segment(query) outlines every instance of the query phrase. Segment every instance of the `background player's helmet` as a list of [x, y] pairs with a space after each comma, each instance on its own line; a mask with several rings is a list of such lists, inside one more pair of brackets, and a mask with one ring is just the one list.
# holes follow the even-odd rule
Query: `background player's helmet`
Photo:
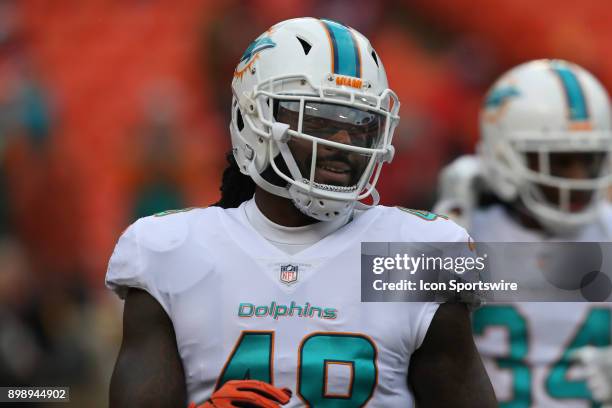
[[[594, 76], [579, 66], [562, 60], [536, 60], [518, 66], [505, 73], [492, 87], [487, 95], [480, 115], [481, 139], [479, 150], [484, 168], [483, 173], [491, 189], [503, 200], [511, 202], [519, 198], [542, 225], [553, 231], [571, 230], [594, 219], [600, 206], [605, 202], [606, 191], [611, 182], [610, 151], [612, 147], [610, 103], [607, 92]], [[591, 154], [597, 164], [596, 169], [588, 178], [575, 179], [560, 176], [551, 171], [551, 162], [564, 153], [578, 153]], [[590, 201], [579, 209], [571, 208], [572, 194], [585, 194], [589, 193]], [[557, 200], [551, 201], [544, 193], [545, 189], [557, 189]]]
[[[393, 156], [392, 136], [399, 119], [399, 101], [395, 93], [388, 88], [386, 74], [381, 61], [367, 39], [357, 31], [334, 21], [311, 18], [298, 18], [277, 23], [248, 46], [235, 70], [232, 85], [233, 96], [230, 128], [234, 155], [242, 173], [248, 175], [262, 188], [274, 194], [292, 199], [294, 203], [303, 213], [320, 220], [330, 220], [351, 210], [360, 201], [370, 196], [375, 205], [378, 201], [375, 185], [384, 162], [390, 162]], [[354, 186], [338, 186], [314, 182], [314, 169], [317, 163], [317, 148], [321, 145], [347, 152], [355, 152], [368, 157], [367, 166]], [[310, 123], [333, 121], [356, 131], [368, 133], [359, 144], [347, 144], [327, 139], [325, 132], [313, 127]], [[298, 138], [313, 144], [310, 174], [302, 174], [288, 145], [290, 138]], [[273, 184], [261, 174], [270, 167], [283, 180], [283, 185]], [[280, 123], [276, 119], [279, 109], [295, 116], [295, 124]]]

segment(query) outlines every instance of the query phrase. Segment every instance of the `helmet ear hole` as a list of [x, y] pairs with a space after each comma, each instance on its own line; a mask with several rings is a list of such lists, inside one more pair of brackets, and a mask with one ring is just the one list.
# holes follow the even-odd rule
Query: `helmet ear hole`
[[244, 129], [244, 125], [243, 118], [241, 114], [241, 112], [239, 108], [237, 108], [236, 111], [236, 124], [239, 131], [241, 131]]
[[378, 67], [380, 67], [379, 64], [377, 56], [374, 50], [372, 50], [371, 55], [374, 61]]
[[308, 55], [312, 47], [312, 45], [302, 38], [296, 36], [297, 39], [300, 43], [303, 49], [305, 55]]

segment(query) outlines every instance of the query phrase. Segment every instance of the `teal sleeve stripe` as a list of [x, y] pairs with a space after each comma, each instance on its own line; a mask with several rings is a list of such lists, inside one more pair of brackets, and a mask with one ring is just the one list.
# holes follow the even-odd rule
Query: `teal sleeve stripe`
[[571, 70], [570, 68], [558, 62], [551, 62], [551, 67], [560, 79], [564, 89], [569, 107], [570, 119], [572, 121], [585, 121], [589, 119], [588, 111], [584, 94], [581, 86], [575, 74]]
[[347, 76], [356, 77], [361, 77], [361, 71], [359, 51], [355, 40], [349, 28], [339, 23], [329, 20], [321, 20], [328, 32], [330, 37], [333, 57], [333, 61], [334, 73]]

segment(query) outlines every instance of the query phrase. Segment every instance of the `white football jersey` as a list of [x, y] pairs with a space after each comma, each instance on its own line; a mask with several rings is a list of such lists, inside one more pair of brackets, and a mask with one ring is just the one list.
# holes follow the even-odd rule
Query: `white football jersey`
[[[473, 315], [473, 326], [476, 343], [494, 387], [501, 407], [589, 407], [594, 406], [586, 384], [581, 378], [578, 368], [572, 365], [569, 356], [572, 351], [585, 345], [606, 346], [612, 344], [612, 303], [597, 303], [524, 302], [509, 304], [491, 304], [478, 309]], [[608, 206], [598, 221], [587, 226], [574, 236], [564, 238], [546, 236], [539, 232], [525, 228], [513, 219], [502, 205], [496, 205], [491, 207], [473, 211], [468, 230], [477, 242], [527, 242], [560, 241], [605, 242], [611, 241], [612, 212]], [[535, 270], [539, 268], [537, 259], [518, 259], [514, 258], [507, 260], [518, 270]]]
[[288, 407], [311, 406], [413, 407], [413, 398], [407, 384], [410, 356], [421, 344], [438, 306], [434, 303], [361, 303], [360, 259], [361, 241], [448, 242], [468, 242], [467, 233], [451, 221], [428, 214], [380, 206], [356, 214], [353, 220], [308, 248], [293, 255], [288, 255], [263, 238], [247, 220], [243, 206], [226, 210], [214, 207], [143, 218], [129, 227], [119, 240], [109, 264], [106, 280], [107, 285], [123, 297], [129, 287], [144, 289], [156, 298], [172, 320], [185, 373], [189, 401], [199, 403], [207, 399], [215, 389], [228, 380], [249, 378], [262, 380], [294, 391]]

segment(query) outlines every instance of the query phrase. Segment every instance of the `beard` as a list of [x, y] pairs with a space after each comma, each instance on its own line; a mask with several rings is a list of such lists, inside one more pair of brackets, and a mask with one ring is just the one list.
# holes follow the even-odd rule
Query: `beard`
[[[315, 172], [315, 184], [322, 186], [331, 186], [350, 189], [356, 187], [368, 163], [361, 163], [356, 159], [352, 160], [347, 154], [338, 151], [326, 156], [318, 155], [316, 166], [318, 167], [327, 163], [341, 163], [350, 169], [347, 183], [339, 184], [331, 182], [325, 184], [325, 180], [318, 180]], [[271, 164], [261, 174], [264, 179], [275, 186], [282, 187], [288, 187], [288, 182], [284, 179], [273, 169]], [[295, 160], [303, 180], [295, 180], [302, 181], [309, 183], [309, 177], [311, 169], [312, 157], [311, 153], [302, 161]], [[278, 154], [274, 160], [275, 165], [281, 173], [292, 179], [294, 179], [282, 155]]]

